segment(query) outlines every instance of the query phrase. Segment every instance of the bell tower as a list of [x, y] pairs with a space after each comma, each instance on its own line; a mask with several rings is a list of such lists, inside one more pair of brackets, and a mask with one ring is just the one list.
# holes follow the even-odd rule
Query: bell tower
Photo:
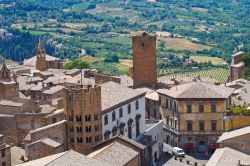
[[11, 75], [10, 71], [7, 66], [6, 63], [3, 63], [2, 67], [0, 71], [0, 80], [9, 81], [11, 80]]
[[36, 69], [41, 71], [45, 71], [47, 69], [46, 56], [45, 52], [44, 43], [42, 40], [42, 38], [40, 38], [39, 41], [36, 54], [37, 59], [36, 64]]

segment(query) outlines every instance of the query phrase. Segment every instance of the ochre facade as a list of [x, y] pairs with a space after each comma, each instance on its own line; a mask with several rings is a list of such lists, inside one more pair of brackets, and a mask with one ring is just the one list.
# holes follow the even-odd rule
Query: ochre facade
[[133, 59], [133, 67], [132, 72], [131, 74], [134, 81], [134, 86], [135, 88], [141, 86], [149, 86], [151, 87], [157, 83], [156, 59], [156, 36], [152, 36], [144, 32], [140, 35], [133, 36], [132, 39]]
[[239, 115], [235, 115], [231, 117], [232, 118], [225, 119], [225, 131], [228, 131], [237, 129], [242, 128], [248, 126], [250, 126], [250, 116], [243, 116]]
[[[215, 145], [219, 137], [225, 130], [224, 122], [223, 118], [225, 115], [226, 111], [229, 107], [230, 103], [230, 98], [228, 99], [179, 99], [167, 98], [161, 95], [161, 104], [160, 111], [162, 115], [164, 124], [164, 128], [169, 132], [165, 138], [166, 142], [174, 146], [179, 146], [188, 151], [207, 151], [212, 152]], [[166, 103], [167, 99], [172, 102], [173, 109], [166, 108]], [[187, 105], [191, 105], [191, 111], [189, 114], [187, 109]], [[212, 112], [211, 105], [215, 105], [215, 112]], [[203, 112], [200, 112], [200, 105], [203, 105]], [[192, 124], [191, 131], [188, 127], [188, 123]], [[203, 131], [200, 127], [200, 123], [203, 123]], [[212, 128], [212, 122], [216, 126]], [[176, 102], [176, 108], [174, 105]]]
[[102, 140], [101, 135], [102, 137], [101, 120], [101, 87], [97, 86], [99, 87], [75, 88], [69, 89], [65, 89], [65, 116], [67, 120], [68, 134], [68, 141], [69, 149], [72, 149], [78, 152], [86, 155], [92, 152], [92, 146], [98, 143]]

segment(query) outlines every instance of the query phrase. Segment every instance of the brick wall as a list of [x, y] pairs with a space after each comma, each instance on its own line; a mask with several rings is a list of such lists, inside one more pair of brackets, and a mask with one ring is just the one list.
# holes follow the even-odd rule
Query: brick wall
[[142, 86], [144, 85], [151, 86], [157, 83], [156, 59], [156, 36], [152, 36], [143, 33], [142, 35], [133, 36], [132, 39], [133, 59], [133, 70], [132, 75], [134, 82], [134, 87]]

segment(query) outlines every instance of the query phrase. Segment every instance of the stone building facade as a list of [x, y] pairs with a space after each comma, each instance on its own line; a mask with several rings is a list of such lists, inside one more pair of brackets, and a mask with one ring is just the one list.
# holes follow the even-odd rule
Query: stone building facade
[[164, 136], [165, 142], [171, 145], [176, 146], [180, 146], [188, 152], [196, 152], [203, 153], [206, 151], [214, 152], [213, 151], [216, 147], [216, 141], [220, 135], [224, 132], [224, 123], [223, 118], [227, 109], [229, 108], [232, 102], [231, 100], [231, 96], [234, 90], [234, 89], [209, 84], [195, 82], [173, 87], [169, 90], [158, 90], [159, 95], [160, 99], [160, 111], [161, 111], [164, 124]]
[[144, 32], [140, 35], [136, 35], [132, 37], [132, 41], [133, 59], [133, 65], [132, 72], [131, 74], [134, 81], [134, 86], [135, 88], [141, 86], [149, 86], [151, 87], [157, 83], [156, 58], [156, 36], [152, 36]]
[[83, 154], [89, 154], [92, 150], [92, 146], [98, 143], [102, 140], [102, 132], [101, 109], [101, 86], [93, 87], [88, 86], [87, 88], [80, 87], [65, 89], [65, 99], [64, 103], [65, 117], [67, 119], [68, 127], [67, 125], [68, 135], [68, 139], [69, 149], [74, 149], [74, 150]]
[[5, 143], [5, 139], [3, 135], [0, 134], [0, 162], [1, 166], [11, 166], [11, 156], [10, 149], [10, 145], [9, 145]]

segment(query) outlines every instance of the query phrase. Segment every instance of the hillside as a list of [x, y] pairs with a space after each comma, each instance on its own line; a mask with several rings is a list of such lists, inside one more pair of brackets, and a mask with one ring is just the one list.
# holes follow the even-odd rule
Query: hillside
[[[136, 0], [57, 0], [0, 0], [0, 27], [10, 31], [14, 31], [10, 29], [18, 29], [22, 32], [29, 32], [33, 38], [32, 40], [37, 41], [37, 36], [42, 35], [46, 35], [49, 40], [49, 53], [54, 55], [63, 59], [68, 58], [73, 59], [77, 58], [80, 50], [84, 50], [86, 54], [96, 57], [105, 57], [110, 54], [115, 55], [123, 59], [131, 59], [131, 34], [138, 31], [146, 31], [157, 34], [159, 41], [158, 58], [165, 57], [173, 54], [178, 56], [187, 55], [193, 55], [217, 57], [221, 58], [225, 61], [230, 62], [230, 55], [237, 50], [249, 51], [250, 47], [250, 21], [249, 12], [250, 4], [244, 0], [205, 0], [201, 1], [191, 0], [160, 0], [156, 1]], [[12, 42], [15, 38], [9, 40], [1, 39], [0, 44], [0, 52], [4, 57], [19, 61], [29, 57], [34, 53], [34, 43], [28, 44], [23, 49], [22, 45], [15, 49], [15, 54], [21, 55], [8, 55], [6, 49], [13, 50]], [[96, 66], [100, 65], [109, 66], [108, 64], [96, 63]], [[20, 37], [19, 33], [16, 38]]]

